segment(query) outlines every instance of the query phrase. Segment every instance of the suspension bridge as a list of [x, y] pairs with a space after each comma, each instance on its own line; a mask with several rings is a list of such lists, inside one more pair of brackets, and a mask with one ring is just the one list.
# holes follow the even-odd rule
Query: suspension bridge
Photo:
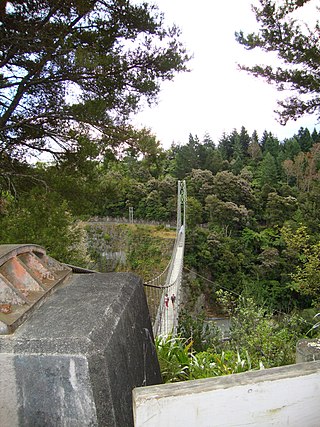
[[[54, 274], [49, 271], [46, 263], [48, 258], [44, 249], [36, 245], [2, 245], [0, 249], [0, 335], [14, 330], [13, 325], [18, 325], [26, 312], [31, 312], [37, 301], [42, 299], [47, 292], [71, 273], [96, 273], [92, 270], [65, 264]], [[148, 307], [153, 329], [154, 336], [176, 334], [177, 330], [181, 295], [181, 286], [185, 243], [187, 194], [185, 181], [178, 181], [177, 200], [176, 236], [170, 262], [162, 273], [144, 284]], [[24, 293], [20, 290], [21, 286], [30, 286]], [[60, 264], [53, 260], [50, 265]], [[27, 285], [21, 284], [21, 280], [26, 281]], [[60, 277], [60, 269], [63, 273], [63, 278]], [[5, 321], [1, 321], [1, 314]], [[43, 284], [42, 280], [49, 281]], [[23, 262], [23, 267], [19, 266]], [[41, 280], [37, 277], [41, 275]], [[170, 299], [174, 295], [174, 300]]]
[[[187, 194], [185, 181], [178, 181], [177, 200], [177, 213], [176, 236], [171, 259], [168, 265], [164, 271], [156, 277], [144, 284], [147, 298], [150, 315], [152, 322], [154, 336], [162, 335], [166, 335], [170, 333], [175, 334], [177, 331], [181, 294], [181, 288], [183, 264], [185, 242], [186, 220], [186, 212]], [[171, 296], [174, 297], [172, 302]]]

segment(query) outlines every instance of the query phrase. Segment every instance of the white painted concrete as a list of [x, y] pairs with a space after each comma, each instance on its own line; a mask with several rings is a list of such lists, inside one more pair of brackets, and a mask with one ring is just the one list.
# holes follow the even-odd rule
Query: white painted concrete
[[320, 361], [316, 361], [283, 367], [194, 381], [138, 388], [133, 391], [133, 400], [135, 427], [207, 427], [272, 426], [315, 427], [320, 426]]

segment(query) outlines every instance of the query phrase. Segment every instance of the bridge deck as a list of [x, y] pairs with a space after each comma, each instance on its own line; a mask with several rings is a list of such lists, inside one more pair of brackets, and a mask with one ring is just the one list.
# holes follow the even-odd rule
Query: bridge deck
[[[169, 266], [158, 276], [145, 284], [146, 287], [156, 289], [158, 293], [156, 299], [151, 292], [148, 292], [149, 296], [148, 301], [150, 313], [154, 314], [153, 321], [153, 331], [155, 336], [160, 335], [167, 335], [171, 333], [174, 335], [176, 332], [178, 320], [180, 301], [180, 292], [182, 276], [183, 263], [185, 239], [186, 219], [186, 204], [187, 194], [185, 181], [178, 181], [177, 221], [177, 232], [175, 244], [172, 257]], [[165, 294], [168, 294], [169, 300], [168, 308], [165, 304]], [[175, 304], [172, 304], [171, 297], [174, 293], [176, 297]], [[161, 277], [165, 278], [165, 283], [159, 283]]]
[[183, 260], [184, 250], [184, 246], [177, 246], [176, 254], [173, 267], [168, 283], [174, 284], [168, 288], [168, 293], [169, 299], [173, 293], [176, 295], [176, 301], [175, 306], [173, 306], [170, 298], [169, 304], [167, 309], [164, 305], [164, 312], [162, 318], [162, 323], [160, 328], [162, 334], [167, 334], [171, 333], [175, 325], [175, 320], [177, 316], [177, 312], [179, 299], [180, 287], [179, 275], [181, 271]]

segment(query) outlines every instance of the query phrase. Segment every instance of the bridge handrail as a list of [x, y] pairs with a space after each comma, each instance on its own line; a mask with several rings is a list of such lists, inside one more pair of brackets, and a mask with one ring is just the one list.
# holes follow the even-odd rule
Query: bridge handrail
[[[180, 299], [180, 289], [183, 266], [184, 247], [185, 241], [186, 209], [186, 199], [187, 201], [186, 185], [185, 181], [178, 181], [177, 223], [176, 230], [176, 237], [172, 253], [170, 262], [164, 271], [152, 280], [150, 280], [143, 285], [147, 287], [161, 289], [162, 293], [155, 299], [151, 293], [150, 300], [150, 305], [149, 310], [155, 308], [156, 313], [153, 326], [154, 335], [158, 335], [161, 331], [162, 323], [166, 333], [171, 332], [176, 333]], [[165, 306], [165, 295], [171, 287], [176, 296], [176, 300], [175, 307], [172, 306], [169, 317], [164, 304]], [[160, 320], [163, 313], [167, 315], [165, 323]], [[165, 280], [164, 284], [159, 285], [159, 284], [165, 276]], [[178, 248], [182, 248], [178, 252]], [[157, 304], [153, 304], [155, 300]]]
[[[154, 335], [161, 334], [162, 316], [165, 310], [164, 305], [165, 290], [172, 288], [178, 283], [178, 285], [181, 281], [182, 272], [183, 268], [183, 255], [180, 261], [179, 270], [177, 277], [171, 282], [171, 275], [176, 261], [176, 257], [177, 247], [181, 245], [184, 249], [185, 235], [183, 225], [177, 235], [177, 236], [170, 265], [170, 268], [168, 272], [167, 279], [169, 283], [167, 281], [165, 286], [161, 286], [160, 288], [163, 289], [160, 301], [154, 323], [153, 327]], [[176, 332], [178, 321], [178, 310], [174, 311], [173, 328], [173, 333], [177, 333]], [[177, 286], [176, 299], [176, 307], [179, 307], [180, 303], [180, 286]]]
[[[173, 268], [176, 255], [177, 247], [177, 240], [181, 239], [181, 234], [179, 234], [179, 238], [177, 239], [176, 237], [176, 239], [172, 253], [170, 262], [168, 263], [166, 267], [159, 275], [152, 279], [146, 282], [144, 282], [144, 286], [157, 288], [161, 288], [163, 289], [171, 287], [174, 283], [171, 283], [163, 285], [154, 285], [152, 284], [160, 279], [166, 272], [168, 273], [166, 277], [166, 278], [170, 277]], [[183, 245], [184, 243], [184, 238], [183, 240]], [[181, 230], [183, 227], [182, 225]]]
[[152, 279], [144, 283], [144, 286], [157, 287], [162, 288], [160, 287], [164, 287], [161, 285], [154, 285], [151, 283], [159, 281], [160, 278], [164, 276], [167, 272], [170, 266], [171, 262], [171, 260], [167, 265], [166, 267], [159, 275]]
[[[162, 330], [161, 331], [162, 321], [162, 316], [164, 312], [165, 308], [164, 307], [165, 302], [164, 301], [165, 292], [163, 292], [160, 303], [158, 309], [156, 318], [153, 327], [153, 331], [155, 336], [161, 334]], [[180, 282], [183, 268], [182, 267], [182, 262], [181, 265], [180, 270], [178, 276], [174, 282], [162, 289], [170, 288], [168, 287], [173, 287], [175, 284]], [[173, 333], [175, 334], [177, 332], [178, 318], [178, 311], [174, 312], [173, 329]], [[177, 307], [179, 307], [180, 301], [180, 291], [178, 291], [176, 295], [176, 303]]]

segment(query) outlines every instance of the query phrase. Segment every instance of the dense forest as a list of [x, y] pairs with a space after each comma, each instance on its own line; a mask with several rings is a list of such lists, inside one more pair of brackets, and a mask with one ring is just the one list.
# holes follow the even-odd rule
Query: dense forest
[[[70, 156], [57, 163], [19, 164], [19, 172], [2, 183], [0, 218], [0, 243], [37, 243], [45, 247], [51, 255], [62, 261], [85, 266], [91, 265], [100, 256], [88, 245], [88, 228], [82, 224], [91, 217], [128, 217], [129, 207], [133, 207], [134, 218], [148, 221], [153, 220], [164, 224], [175, 223], [177, 179], [186, 179], [188, 191], [186, 253], [185, 257], [187, 296], [184, 313], [181, 318], [180, 333], [186, 337], [192, 335], [194, 349], [201, 351], [211, 348], [219, 349], [215, 335], [203, 328], [204, 313], [218, 306], [223, 307], [227, 316], [236, 316], [235, 341], [232, 357], [237, 364], [236, 347], [249, 351], [251, 367], [257, 367], [262, 360], [266, 367], [293, 362], [295, 342], [312, 327], [319, 306], [320, 242], [319, 211], [320, 207], [320, 136], [317, 131], [301, 128], [297, 134], [281, 142], [270, 132], [266, 131], [259, 137], [256, 131], [251, 134], [244, 127], [223, 135], [215, 144], [207, 134], [202, 140], [192, 134], [185, 145], [173, 145], [167, 150], [162, 149], [153, 135], [145, 130], [140, 141], [143, 154], [130, 148], [120, 156], [110, 152], [104, 158], [96, 158], [84, 148], [82, 156]], [[138, 251], [135, 255], [134, 264], [125, 267], [137, 272], [141, 266]], [[202, 296], [204, 311], [195, 310], [196, 302]], [[142, 238], [144, 231], [132, 235], [132, 239]], [[146, 261], [146, 252], [142, 250], [140, 258]], [[267, 346], [261, 357], [260, 346]], [[147, 256], [152, 260], [152, 249]]]
[[186, 179], [188, 192], [187, 219], [188, 224], [186, 266], [202, 273], [220, 287], [251, 296], [259, 303], [266, 304], [274, 309], [288, 312], [294, 308], [306, 308], [318, 300], [320, 230], [319, 226], [320, 190], [320, 138], [316, 130], [300, 129], [297, 134], [281, 142], [267, 130], [259, 137], [255, 131], [250, 135], [244, 127], [221, 136], [216, 145], [207, 134], [202, 141], [190, 134], [188, 142], [183, 145], [172, 145], [169, 150], [162, 149], [153, 135], [145, 131], [142, 140], [144, 155], [130, 148], [119, 157], [110, 152], [101, 160], [90, 155], [88, 146], [83, 147], [83, 156], [68, 157], [57, 163], [19, 164], [19, 173], [2, 181], [1, 206], [1, 243], [33, 242], [45, 246], [52, 255], [63, 261], [83, 263], [86, 257], [85, 246], [77, 243], [83, 236], [83, 230], [75, 219], [87, 219], [94, 216], [128, 217], [128, 208], [133, 206], [135, 218], [174, 224], [176, 213], [176, 188], [178, 179]]

